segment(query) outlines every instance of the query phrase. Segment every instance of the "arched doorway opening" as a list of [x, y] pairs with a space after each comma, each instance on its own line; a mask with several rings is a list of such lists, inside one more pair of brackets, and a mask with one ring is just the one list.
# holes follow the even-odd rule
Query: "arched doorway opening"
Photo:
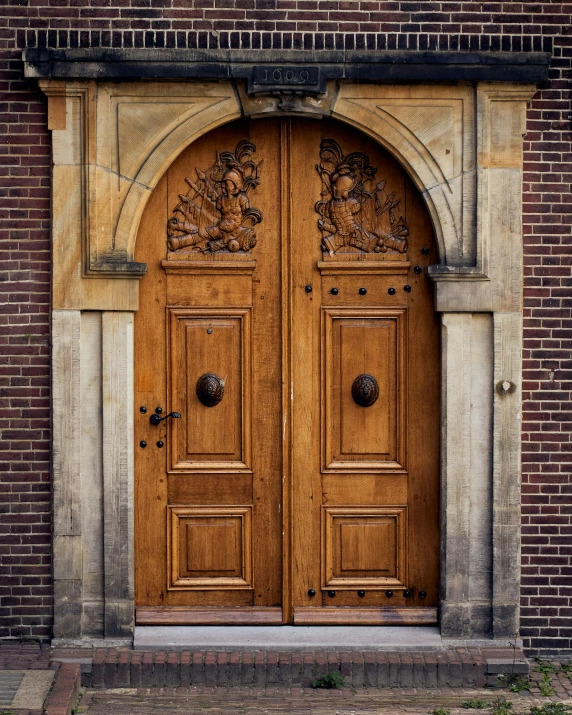
[[426, 266], [439, 262], [431, 222], [420, 194], [395, 159], [370, 138], [336, 120], [276, 119], [234, 121], [196, 140], [172, 164], [152, 192], [137, 236], [137, 260], [149, 266], [140, 286], [140, 309], [135, 318], [135, 560], [137, 623], [245, 623], [346, 624], [436, 623], [439, 592], [439, 328]]

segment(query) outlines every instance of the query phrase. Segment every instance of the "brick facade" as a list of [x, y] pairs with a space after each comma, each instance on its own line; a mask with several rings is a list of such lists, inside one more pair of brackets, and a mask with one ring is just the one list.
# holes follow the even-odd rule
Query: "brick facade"
[[5, 0], [0, 16], [0, 124], [2, 128], [0, 230], [2, 358], [0, 365], [0, 468], [3, 493], [0, 637], [48, 637], [50, 633], [49, 354], [49, 142], [45, 102], [35, 83], [22, 79], [21, 50], [25, 47], [121, 47], [366, 49], [547, 51], [553, 54], [549, 83], [538, 92], [529, 109], [525, 153], [524, 214], [525, 262], [523, 478], [522, 637], [531, 652], [572, 648], [572, 484], [570, 480], [572, 413], [569, 406], [572, 386], [572, 300], [570, 296], [572, 252], [572, 127], [568, 117], [572, 112], [572, 3], [544, 2], [405, 2], [308, 0]]

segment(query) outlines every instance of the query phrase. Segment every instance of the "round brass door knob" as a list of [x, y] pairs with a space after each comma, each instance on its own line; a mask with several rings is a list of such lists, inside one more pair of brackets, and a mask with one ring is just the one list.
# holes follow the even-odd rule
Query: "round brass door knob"
[[359, 406], [368, 407], [374, 404], [377, 400], [379, 396], [379, 387], [376, 379], [371, 374], [359, 374], [354, 381], [351, 390], [353, 399]]
[[206, 373], [199, 378], [196, 385], [196, 393], [199, 400], [202, 404], [208, 407], [212, 407], [218, 405], [222, 400], [224, 393], [224, 383], [215, 373]]

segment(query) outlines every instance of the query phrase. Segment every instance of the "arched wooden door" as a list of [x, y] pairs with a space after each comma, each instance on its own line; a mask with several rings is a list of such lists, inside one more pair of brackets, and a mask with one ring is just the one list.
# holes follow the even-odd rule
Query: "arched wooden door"
[[146, 208], [137, 240], [137, 260], [148, 263], [148, 274], [141, 280], [140, 308], [135, 321], [136, 602], [138, 623], [228, 623], [363, 624], [436, 622], [438, 598], [439, 366], [439, 333], [426, 266], [438, 260], [430, 221], [420, 196], [398, 163], [372, 139], [334, 120], [270, 119], [234, 122], [198, 139], [173, 163], [155, 189]]

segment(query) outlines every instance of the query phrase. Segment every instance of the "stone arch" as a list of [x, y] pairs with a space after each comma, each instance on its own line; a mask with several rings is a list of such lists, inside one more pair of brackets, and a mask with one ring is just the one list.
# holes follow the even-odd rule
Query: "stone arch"
[[[384, 87], [376, 87], [376, 93], [367, 92], [368, 87], [348, 85], [333, 102], [331, 116], [366, 133], [391, 153], [404, 168], [422, 194], [433, 223], [441, 265], [474, 266], [477, 252], [474, 228], [475, 180], [474, 157], [460, 131], [461, 125], [472, 134], [472, 128], [466, 126], [468, 110], [472, 110], [472, 94], [465, 88], [447, 93], [438, 103], [438, 121], [431, 124], [437, 131], [423, 131], [423, 98], [413, 97], [402, 89], [400, 97], [391, 96]], [[133, 262], [137, 232], [143, 211], [151, 192], [167, 168], [183, 150], [202, 135], [247, 113], [246, 108], [229, 96], [224, 102], [205, 102], [205, 108], [166, 130], [159, 124], [155, 130], [160, 139], [151, 141], [152, 148], [134, 175], [119, 207], [111, 252], [124, 261]], [[314, 115], [325, 116], [324, 106], [320, 105]], [[275, 113], [257, 112], [254, 117], [271, 116]]]

